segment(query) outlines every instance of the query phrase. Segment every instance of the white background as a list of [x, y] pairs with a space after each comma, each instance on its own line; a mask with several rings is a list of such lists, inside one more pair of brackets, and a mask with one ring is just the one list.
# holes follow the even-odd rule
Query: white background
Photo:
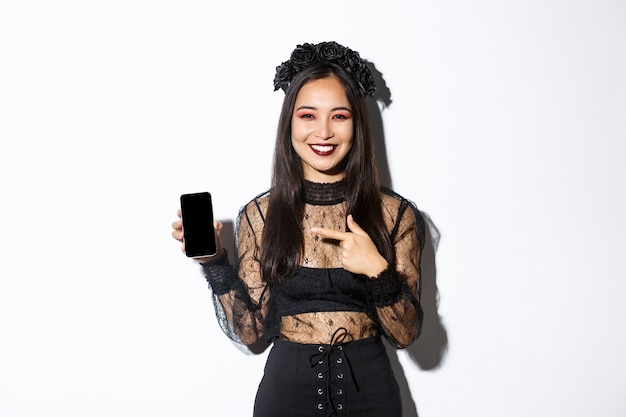
[[437, 249], [432, 244], [425, 255], [424, 299], [427, 316], [422, 338], [409, 350], [392, 353], [406, 398], [406, 417], [626, 416], [626, 310], [625, 221], [626, 203], [626, 2], [615, 0], [507, 0], [415, 2], [345, 1], [150, 1], [144, 0], [72, 1], [3, 0], [0, 6], [0, 178], [2, 235], [0, 251], [0, 417], [201, 416], [249, 416], [266, 355], [244, 355], [217, 327], [207, 287], [197, 265], [185, 257], [169, 233], [182, 192], [212, 191], [217, 218], [231, 223], [241, 205], [268, 187], [276, 123], [283, 94], [273, 91], [274, 70], [298, 43], [334, 40], [357, 50], [381, 72], [392, 99], [376, 122], [383, 168], [396, 191], [415, 201], [441, 235]]

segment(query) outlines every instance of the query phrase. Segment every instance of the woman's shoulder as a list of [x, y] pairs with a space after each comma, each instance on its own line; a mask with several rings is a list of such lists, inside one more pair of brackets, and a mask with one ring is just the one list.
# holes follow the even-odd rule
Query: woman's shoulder
[[403, 224], [407, 226], [416, 225], [422, 235], [425, 225], [425, 220], [417, 206], [413, 201], [403, 196], [391, 189], [386, 187], [381, 187], [381, 200], [383, 211], [383, 215], [387, 224], [392, 225], [393, 230], [397, 230]]
[[245, 205], [241, 207], [239, 214], [240, 217], [244, 215], [247, 217], [260, 218], [264, 220], [269, 200], [269, 191], [264, 191], [248, 201]]
[[385, 209], [398, 212], [399, 211], [403, 211], [409, 208], [413, 211], [418, 215], [419, 211], [414, 201], [404, 197], [390, 188], [386, 187], [381, 187], [381, 199], [383, 206]]
[[240, 232], [252, 231], [254, 235], [259, 235], [262, 231], [264, 226], [269, 196], [269, 192], [263, 192], [250, 200], [240, 208], [236, 222], [236, 229]]

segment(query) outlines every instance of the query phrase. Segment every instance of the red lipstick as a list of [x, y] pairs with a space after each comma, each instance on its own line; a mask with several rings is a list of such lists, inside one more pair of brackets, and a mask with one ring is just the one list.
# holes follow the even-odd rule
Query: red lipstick
[[337, 147], [337, 145], [332, 145], [326, 144], [320, 145], [316, 144], [314, 145], [309, 145], [310, 149], [317, 155], [322, 156], [326, 156], [330, 155], [334, 152]]

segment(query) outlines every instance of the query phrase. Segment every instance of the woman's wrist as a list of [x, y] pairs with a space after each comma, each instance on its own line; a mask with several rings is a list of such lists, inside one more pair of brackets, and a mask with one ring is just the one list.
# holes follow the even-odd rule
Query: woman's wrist
[[378, 279], [383, 272], [389, 268], [389, 263], [381, 256], [379, 256], [375, 261], [370, 269], [366, 274], [370, 279]]

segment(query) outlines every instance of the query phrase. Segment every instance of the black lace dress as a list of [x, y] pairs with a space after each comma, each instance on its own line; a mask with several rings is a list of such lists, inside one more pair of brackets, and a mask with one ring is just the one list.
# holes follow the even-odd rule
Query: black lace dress
[[[261, 278], [259, 256], [265, 215], [269, 196], [268, 192], [258, 196], [242, 208], [237, 219], [236, 250], [236, 264], [230, 265], [226, 256], [202, 265], [212, 291], [218, 319], [223, 330], [233, 340], [248, 345], [263, 339], [273, 344], [255, 406], [255, 416], [303, 416], [398, 415], [399, 395], [380, 336], [386, 337], [391, 344], [399, 348], [407, 347], [418, 336], [422, 320], [422, 312], [419, 301], [420, 289], [420, 257], [424, 240], [424, 221], [414, 204], [389, 190], [381, 190], [382, 213], [395, 249], [395, 264], [390, 266], [377, 277], [371, 278], [350, 273], [342, 268], [339, 246], [308, 232], [314, 226], [346, 231], [344, 185], [341, 181], [330, 185], [305, 182], [304, 249], [301, 266], [295, 275], [271, 288]], [[389, 391], [380, 388], [389, 385]]]

